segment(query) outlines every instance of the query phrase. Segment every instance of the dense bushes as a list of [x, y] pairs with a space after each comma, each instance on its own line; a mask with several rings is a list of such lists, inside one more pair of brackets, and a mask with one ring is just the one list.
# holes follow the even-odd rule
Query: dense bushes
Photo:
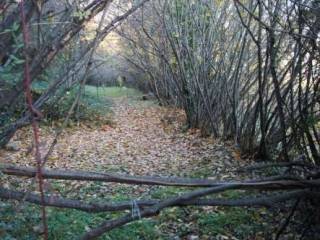
[[78, 89], [75, 87], [67, 91], [63, 91], [59, 92], [46, 103], [44, 104], [43, 108], [43, 112], [46, 121], [59, 120], [65, 119], [69, 112], [73, 104], [76, 103], [75, 110], [71, 112], [69, 117], [71, 121], [87, 121], [96, 122], [100, 120], [110, 114], [110, 110], [111, 102], [104, 95], [100, 96], [94, 93], [93, 88], [95, 87], [86, 87], [90, 89], [85, 90], [83, 94], [77, 102]]
[[286, 160], [293, 159], [298, 155], [303, 155], [311, 161], [320, 164], [319, 133], [320, 108], [319, 99], [319, 71], [320, 67], [318, 34], [320, 17], [317, 13], [320, 6], [318, 1], [296, 1], [288, 3], [283, 1], [263, 1], [251, 0], [244, 3], [240, 1], [198, 1], [175, 0], [152, 4], [138, 17], [132, 21], [124, 34], [129, 49], [127, 57], [136, 69], [145, 73], [151, 84], [151, 90], [165, 102], [178, 105], [186, 111], [189, 127], [199, 127], [216, 137], [234, 140], [244, 153], [249, 153], [259, 159], [275, 159]]

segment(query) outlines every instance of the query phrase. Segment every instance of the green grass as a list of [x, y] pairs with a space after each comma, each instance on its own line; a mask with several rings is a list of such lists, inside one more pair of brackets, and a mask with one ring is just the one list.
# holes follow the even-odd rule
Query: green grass
[[[102, 240], [121, 240], [125, 239], [129, 240], [142, 239], [172, 239], [172, 236], [179, 236], [181, 239], [188, 235], [193, 234], [197, 235], [202, 239], [213, 239], [219, 235], [232, 236], [242, 239], [247, 239], [265, 231], [265, 225], [259, 224], [259, 216], [251, 210], [240, 208], [221, 208], [215, 212], [207, 212], [201, 209], [195, 207], [181, 208], [176, 207], [164, 210], [159, 216], [152, 219], [144, 219], [113, 230], [99, 238]], [[47, 208], [49, 231], [49, 240], [58, 240], [63, 239], [68, 240], [77, 239], [88, 230], [97, 226], [107, 220], [113, 219], [121, 216], [121, 213], [109, 213], [91, 214], [75, 210], [63, 209]], [[14, 206], [7, 207], [0, 210], [1, 214], [0, 219], [0, 239], [11, 240], [15, 239], [26, 240], [41, 239], [35, 228], [41, 224], [39, 207], [29, 204], [25, 204], [23, 210], [17, 214]]]
[[[85, 231], [95, 227], [102, 223], [104, 221], [120, 216], [120, 214], [108, 214], [104, 213], [100, 214], [89, 214], [78, 211], [72, 210], [57, 210], [52, 214], [48, 217], [48, 223], [50, 227], [50, 239], [58, 240], [63, 239], [70, 240], [79, 238]], [[104, 240], [108, 240], [113, 239], [117, 240], [128, 239], [152, 239], [152, 236], [156, 235], [154, 225], [151, 221], [145, 220], [141, 220], [141, 221], [133, 223], [125, 227], [118, 229], [116, 229], [108, 234], [106, 234], [99, 239]]]
[[112, 98], [129, 97], [138, 97], [144, 95], [138, 90], [133, 88], [121, 87], [123, 88], [117, 87], [96, 87], [87, 85], [85, 88], [85, 92], [90, 95], [93, 96]]
[[[259, 211], [248, 208], [236, 208], [226, 207], [212, 208], [186, 207], [184, 208], [176, 207], [166, 209], [160, 213], [160, 215], [151, 219], [144, 219], [113, 230], [98, 239], [105, 240], [126, 240], [157, 239], [161, 240], [172, 239], [176, 237], [184, 239], [190, 235], [197, 235], [201, 239], [214, 239], [220, 235], [237, 237], [239, 239], [247, 239], [252, 236], [252, 240], [257, 233], [263, 233], [267, 229], [263, 222]], [[50, 228], [49, 235], [50, 240], [64, 239], [69, 240], [76, 239], [90, 229], [97, 226], [108, 219], [114, 219], [130, 212], [122, 213], [118, 212], [108, 213], [91, 214], [76, 210], [67, 209], [47, 208], [48, 214], [48, 224]], [[0, 239], [23, 239], [39, 239], [39, 235], [34, 231], [34, 227], [40, 225], [40, 207], [30, 204], [25, 204], [22, 211], [17, 214], [13, 203], [8, 201], [5, 208], [0, 209]], [[83, 185], [78, 192], [70, 191], [70, 188], [62, 181], [56, 181], [52, 183], [52, 188], [59, 192], [65, 197], [76, 199], [80, 196], [86, 196], [86, 201], [90, 202], [105, 201], [110, 201], [114, 202], [131, 200], [132, 186], [122, 185], [113, 185], [111, 190], [105, 183], [92, 183]], [[164, 187], [160, 186], [153, 190], [148, 198], [162, 199], [175, 196], [192, 190], [180, 187]], [[221, 197], [232, 199], [243, 196], [243, 192], [231, 190], [221, 194]]]
[[263, 231], [263, 226], [258, 224], [259, 220], [253, 211], [245, 208], [239, 208], [235, 207], [233, 208], [220, 208], [220, 210], [216, 212], [204, 214], [200, 214], [197, 221], [198, 227], [200, 231], [200, 235], [215, 236], [220, 235], [218, 234], [225, 235], [234, 236], [240, 239], [249, 239], [249, 236], [255, 236], [257, 232]]
[[[97, 87], [86, 85], [84, 93], [80, 98], [79, 105], [74, 110], [74, 112], [71, 116], [70, 126], [72, 125], [72, 121], [88, 121], [98, 125], [100, 121], [103, 124], [109, 124], [110, 118], [112, 114], [111, 108], [113, 104], [113, 99], [126, 97], [132, 99], [132, 100], [137, 99], [142, 96], [142, 93], [136, 89], [123, 87]], [[44, 105], [43, 111], [47, 121], [64, 119], [68, 112], [71, 106], [77, 98], [79, 88], [76, 86], [69, 91], [57, 93], [49, 102]], [[40, 96], [44, 92], [47, 87], [47, 82], [38, 82], [33, 85], [33, 91], [36, 96]]]
[[[201, 239], [213, 239], [220, 235], [237, 237], [239, 239], [247, 239], [267, 230], [266, 225], [262, 224], [263, 220], [260, 215], [260, 211], [248, 208], [233, 208], [229, 207], [209, 208], [189, 207], [183, 208], [175, 207], [166, 209], [158, 216], [151, 219], [144, 219], [113, 230], [99, 239], [104, 240], [159, 239], [173, 239], [174, 236], [181, 238], [191, 235], [197, 235]], [[113, 219], [121, 216], [126, 213], [107, 213], [91, 214], [76, 210], [67, 209], [47, 208], [50, 240], [66, 239], [67, 240], [76, 239], [90, 229], [97, 226], [108, 219]], [[0, 239], [20, 239], [24, 240], [31, 239], [39, 239], [39, 235], [35, 232], [34, 227], [40, 225], [40, 207], [30, 204], [25, 204], [21, 212], [17, 213], [13, 202], [7, 202], [4, 207], [0, 205]], [[86, 186], [81, 187], [79, 194], [86, 197], [87, 201], [97, 202], [98, 201], [125, 201], [130, 199], [130, 186], [113, 186], [112, 193], [101, 192], [105, 184], [99, 183], [93, 183]], [[165, 198], [189, 191], [184, 188], [166, 187], [159, 187], [152, 192], [150, 198]], [[237, 191], [229, 191], [221, 195], [226, 198], [236, 198], [244, 193]], [[59, 182], [55, 182], [52, 187], [62, 193], [65, 191], [68, 192], [67, 187]], [[71, 192], [70, 198], [76, 199], [77, 195]], [[96, 196], [89, 196], [94, 193]]]
[[[49, 229], [49, 240], [70, 240], [77, 239], [91, 228], [96, 227], [104, 221], [114, 218], [119, 217], [120, 213], [109, 213], [91, 214], [75, 210], [63, 209], [47, 208], [47, 218]], [[40, 215], [40, 207], [29, 204], [26, 204], [21, 212], [17, 213], [15, 207], [10, 204], [6, 204], [6, 207], [0, 210], [0, 239], [9, 240], [17, 239], [22, 240], [31, 240], [42, 239], [36, 229], [41, 224]], [[157, 229], [154, 221], [151, 221], [143, 219], [118, 229], [116, 229], [98, 239], [105, 240], [109, 240], [154, 239], [162, 239], [161, 234]]]
[[[112, 113], [111, 108], [113, 104], [113, 100], [115, 97], [128, 96], [136, 96], [140, 93], [133, 89], [122, 89], [114, 87], [108, 88], [98, 88], [91, 86], [86, 86], [84, 94], [81, 96], [80, 101], [78, 107], [76, 107], [69, 123], [71, 124], [73, 120], [80, 121], [88, 121], [93, 124], [109, 124]], [[73, 89], [63, 94], [62, 98], [54, 99], [44, 107], [44, 112], [46, 116], [48, 121], [55, 120], [64, 119], [71, 106], [77, 97], [78, 93], [78, 87]], [[36, 86], [39, 91], [40, 87]]]
[[92, 115], [99, 115], [103, 116], [109, 113], [110, 113], [110, 109], [112, 105], [112, 101], [109, 99], [103, 94], [99, 94], [96, 92], [94, 93], [91, 88], [89, 89], [88, 90], [86, 86], [84, 95], [82, 98], [82, 102], [85, 106], [89, 112], [96, 113]]

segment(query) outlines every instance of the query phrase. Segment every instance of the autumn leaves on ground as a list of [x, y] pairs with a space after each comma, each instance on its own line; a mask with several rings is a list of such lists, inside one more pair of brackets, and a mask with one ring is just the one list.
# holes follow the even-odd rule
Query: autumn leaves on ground
[[[77, 122], [65, 129], [47, 162], [46, 168], [72, 169], [119, 173], [134, 175], [173, 176], [204, 177], [221, 180], [239, 178], [235, 170], [246, 163], [239, 156], [235, 149], [209, 137], [203, 137], [199, 131], [195, 129], [186, 130], [184, 113], [178, 109], [160, 106], [151, 100], [144, 101], [140, 94], [128, 95], [128, 89], [116, 89], [120, 94], [111, 98], [104, 95], [100, 96], [101, 101], [112, 101], [112, 106], [99, 124], [90, 124], [90, 122]], [[151, 236], [161, 239], [209, 239], [209, 236], [225, 236], [232, 237], [239, 229], [245, 237], [254, 232], [256, 236], [257, 231], [250, 228], [246, 229], [246, 222], [253, 217], [248, 211], [241, 209], [215, 212], [216, 208], [210, 207], [206, 208], [181, 209], [175, 208], [166, 211], [158, 217], [151, 220], [142, 220], [125, 228], [114, 231], [104, 239], [147, 239]], [[45, 182], [46, 191], [56, 196], [60, 196], [88, 201], [124, 200], [154, 198], [159, 198], [184, 191], [180, 188], [162, 187], [132, 186], [107, 183], [66, 182], [53, 180]], [[67, 235], [63, 235], [63, 239], [69, 239], [88, 229], [97, 221], [115, 214], [99, 214], [94, 216], [70, 210], [49, 209], [50, 233], [53, 239], [61, 239], [59, 234], [65, 229]], [[12, 164], [23, 166], [34, 166], [35, 162], [31, 153], [31, 131], [29, 127], [17, 132], [6, 150], [1, 150], [1, 163]], [[24, 225], [20, 229], [28, 233], [27, 240], [37, 236], [38, 216], [22, 213], [16, 218], [7, 222]], [[52, 123], [41, 126], [41, 154], [45, 155], [55, 135], [55, 131], [60, 123]], [[11, 179], [6, 183], [22, 189], [36, 190], [31, 180]], [[32, 211], [36, 207], [23, 202], [28, 206], [20, 211]], [[18, 206], [7, 205], [7, 210]], [[30, 228], [34, 235], [30, 237]], [[14, 218], [9, 213], [8, 218]], [[204, 210], [207, 214], [201, 215]], [[240, 229], [239, 223], [243, 224]]]
[[[92, 170], [108, 170], [127, 173], [134, 175], [189, 175], [206, 161], [211, 163], [213, 172], [212, 177], [219, 178], [218, 172], [237, 163], [232, 160], [233, 151], [226, 147], [220, 142], [208, 137], [201, 137], [201, 133], [195, 129], [186, 130], [184, 124], [184, 113], [176, 108], [162, 107], [151, 101], [140, 100], [138, 95], [134, 98], [125, 96], [112, 98], [113, 103], [108, 117], [112, 119], [106, 124], [90, 125], [90, 123], [75, 123], [73, 127], [65, 129], [46, 165], [47, 167]], [[13, 163], [31, 167], [35, 164], [30, 149], [30, 141], [31, 131], [28, 127], [17, 133], [9, 146], [14, 146], [18, 151], [1, 151], [2, 157], [6, 163]], [[41, 126], [41, 151], [44, 156], [53, 139], [55, 128], [48, 126]]]

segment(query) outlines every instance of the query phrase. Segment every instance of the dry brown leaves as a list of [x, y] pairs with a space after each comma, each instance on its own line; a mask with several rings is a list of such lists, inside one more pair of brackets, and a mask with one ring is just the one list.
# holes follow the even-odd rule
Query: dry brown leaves
[[[184, 123], [184, 115], [182, 111], [172, 108], [167, 108], [140, 101], [133, 102], [126, 99], [116, 100], [113, 109], [115, 126], [104, 125], [100, 127], [82, 125], [64, 130], [55, 148], [46, 165], [47, 168], [75, 169], [97, 171], [109, 171], [137, 175], [159, 175], [168, 176], [172, 175], [183, 176], [208, 177], [214, 179], [229, 179], [234, 177], [230, 170], [238, 166], [240, 161], [232, 161], [239, 158], [238, 154], [222, 143], [209, 137], [204, 139], [196, 128], [185, 132], [181, 130]], [[0, 163], [15, 164], [26, 166], [35, 166], [32, 152], [31, 133], [29, 127], [18, 131], [12, 140], [19, 147], [19, 151], [0, 150]], [[44, 125], [41, 129], [41, 151], [44, 156], [53, 139], [54, 129]]]

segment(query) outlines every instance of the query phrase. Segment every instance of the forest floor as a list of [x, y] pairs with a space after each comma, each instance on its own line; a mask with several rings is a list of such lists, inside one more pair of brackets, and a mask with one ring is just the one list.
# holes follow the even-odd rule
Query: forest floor
[[[112, 105], [108, 120], [95, 125], [87, 122], [76, 123], [71, 127], [66, 128], [60, 137], [58, 142], [46, 165], [46, 168], [72, 169], [131, 174], [136, 175], [199, 177], [221, 180], [234, 179], [240, 179], [244, 177], [237, 174], [235, 170], [249, 162], [239, 158], [239, 153], [232, 146], [210, 137], [203, 137], [198, 129], [186, 129], [184, 125], [185, 119], [183, 112], [176, 108], [161, 107], [152, 101], [142, 101], [140, 95], [130, 96], [124, 93], [111, 97]], [[129, 226], [114, 231], [101, 239], [247, 239], [249, 235], [254, 239], [263, 239], [266, 230], [263, 225], [252, 224], [248, 222], [258, 222], [267, 216], [265, 212], [254, 212], [249, 209], [208, 207], [210, 208], [171, 208], [152, 220], [142, 220]], [[153, 198], [161, 198], [171, 195], [178, 194], [186, 190], [182, 188], [164, 187], [133, 186], [107, 183], [66, 182], [65, 181], [47, 181], [46, 191], [61, 196], [88, 201], [125, 200]], [[71, 210], [49, 209], [49, 215], [50, 233], [51, 239], [73, 239], [75, 235], [84, 231], [107, 217], [118, 216], [114, 214], [98, 214], [93, 217], [86, 213]], [[12, 140], [15, 150], [0, 150], [0, 163], [13, 164], [24, 166], [35, 166], [31, 151], [31, 131], [28, 127], [18, 131]], [[8, 229], [6, 234], [19, 239], [36, 239], [36, 227], [39, 220], [34, 214], [36, 207], [28, 204], [21, 213], [10, 218], [10, 211], [15, 211], [16, 206], [5, 204], [7, 210], [1, 213], [8, 218], [5, 222], [0, 216], [0, 237], [1, 235], [1, 223], [19, 225], [22, 229], [20, 233], [14, 233]], [[41, 126], [41, 153], [45, 154], [54, 137], [55, 127], [49, 124]], [[23, 190], [35, 188], [29, 186], [31, 180], [22, 180], [18, 178], [11, 178], [2, 177], [2, 181], [9, 187]], [[230, 191], [228, 197], [237, 197], [243, 193]], [[16, 234], [24, 234], [27, 238], [21, 237]], [[33, 212], [32, 216], [28, 216], [27, 212]]]
[[[53, 153], [45, 166], [58, 168], [91, 170], [96, 171], [107, 170], [135, 175], [169, 175], [190, 176], [205, 165], [208, 177], [220, 179], [234, 177], [230, 170], [239, 167], [239, 164], [243, 164], [243, 160], [239, 161], [239, 154], [231, 146], [209, 137], [202, 137], [200, 131], [196, 129], [185, 130], [185, 117], [182, 111], [174, 108], [161, 107], [151, 101], [136, 100], [129, 97], [115, 97], [111, 108], [112, 116], [106, 124], [75, 123], [73, 127], [66, 128], [60, 137]], [[36, 163], [30, 153], [31, 139], [31, 129], [26, 128], [17, 132], [12, 140], [12, 144], [18, 147], [19, 151], [11, 151], [1, 150], [0, 155], [5, 163], [18, 164], [30, 167]], [[41, 126], [41, 151], [44, 156], [53, 139], [55, 128], [48, 126]], [[229, 175], [224, 175], [227, 171]], [[211, 168], [207, 169], [209, 164]]]

